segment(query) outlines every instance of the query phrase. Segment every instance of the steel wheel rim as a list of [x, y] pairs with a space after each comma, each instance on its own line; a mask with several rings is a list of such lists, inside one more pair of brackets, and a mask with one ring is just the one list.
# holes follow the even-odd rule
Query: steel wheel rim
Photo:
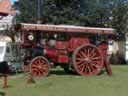
[[32, 60], [31, 65], [31, 74], [36, 77], [44, 77], [48, 75], [49, 71], [49, 63], [47, 59], [41, 56], [39, 57], [37, 57]]
[[102, 54], [98, 48], [90, 44], [91, 45], [87, 44], [89, 45], [83, 45], [76, 49], [76, 50], [73, 55], [73, 64], [75, 69], [78, 74], [85, 76], [90, 76], [95, 75], [99, 73], [103, 66], [103, 58]]

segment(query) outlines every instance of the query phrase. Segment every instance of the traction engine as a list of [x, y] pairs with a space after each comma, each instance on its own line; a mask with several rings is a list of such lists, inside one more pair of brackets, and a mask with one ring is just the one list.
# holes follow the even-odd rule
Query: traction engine
[[22, 66], [25, 73], [30, 73], [34, 76], [39, 77], [44, 77], [48, 75], [50, 70], [51, 66], [61, 66], [64, 70], [65, 72], [70, 73], [78, 73], [79, 75], [88, 76], [96, 75], [100, 73], [103, 68], [105, 68], [108, 74], [108, 75], [112, 75], [112, 71], [110, 66], [108, 56], [107, 57], [108, 38], [106, 37], [110, 36], [109, 37], [114, 35], [114, 29], [108, 28], [100, 28], [82, 27], [78, 26], [52, 25], [29, 24], [19, 24], [15, 26], [16, 32], [17, 30], [20, 34], [20, 38], [21, 40], [20, 44], [21, 48], [25, 50], [24, 62]]

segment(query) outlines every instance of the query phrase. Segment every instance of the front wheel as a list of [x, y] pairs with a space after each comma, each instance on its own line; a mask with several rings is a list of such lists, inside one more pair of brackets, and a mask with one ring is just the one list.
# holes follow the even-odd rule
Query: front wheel
[[33, 76], [38, 77], [46, 77], [49, 73], [49, 62], [48, 61], [45, 57], [41, 56], [37, 56], [39, 57], [35, 57], [30, 63], [30, 70], [32, 71], [30, 71]]
[[73, 64], [75, 69], [78, 74], [85, 76], [90, 76], [98, 74], [101, 70], [103, 66], [103, 58], [102, 54], [98, 48], [90, 44], [86, 45], [83, 45], [76, 49], [74, 53], [73, 54]]

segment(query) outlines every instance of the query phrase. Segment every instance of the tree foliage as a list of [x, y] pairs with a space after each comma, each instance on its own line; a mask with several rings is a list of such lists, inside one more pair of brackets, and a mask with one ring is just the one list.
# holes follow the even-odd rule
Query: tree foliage
[[[126, 20], [122, 20], [127, 10], [128, 10], [127, 5], [128, 0], [40, 0], [41, 10], [41, 18], [48, 21], [46, 22], [49, 24], [69, 24], [87, 26], [98, 26], [103, 27], [106, 25], [111, 26], [117, 29], [121, 32], [124, 29], [122, 23]], [[31, 20], [38, 18], [37, 14], [38, 10], [37, 8], [38, 0], [19, 0], [19, 7], [20, 15], [17, 16], [17, 22], [21, 22], [32, 23], [34, 22]]]
[[[59, 24], [73, 24], [77, 25], [92, 26], [96, 26], [96, 25], [101, 23], [105, 23], [106, 20], [107, 22], [108, 16], [107, 18], [108, 11], [106, 7], [105, 5], [104, 7], [105, 2], [104, 4], [103, 0], [40, 0], [44, 2], [41, 3], [41, 17], [44, 19], [48, 19], [48, 22], [46, 23]], [[37, 0], [20, 0], [19, 2], [19, 6], [21, 14], [16, 18], [21, 22], [32, 22], [32, 19], [37, 18]]]
[[113, 19], [111, 23], [112, 27], [116, 29], [120, 35], [121, 34], [123, 33], [123, 34], [127, 32], [128, 32], [128, 27], [127, 29], [128, 23], [128, 3], [123, 4], [125, 3], [120, 3], [119, 5], [114, 8], [113, 8], [112, 12], [113, 14], [112, 15]]

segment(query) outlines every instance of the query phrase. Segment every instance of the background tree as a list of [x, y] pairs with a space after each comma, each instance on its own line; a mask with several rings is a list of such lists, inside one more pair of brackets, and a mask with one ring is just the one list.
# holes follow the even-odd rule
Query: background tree
[[[105, 7], [108, 7], [103, 5], [107, 3], [102, 2], [100, 2], [104, 0], [102, 0], [68, 0], [43, 0], [45, 1], [41, 3], [41, 17], [45, 19], [48, 19], [48, 22], [46, 23], [59, 24], [73, 24], [78, 25], [91, 26], [95, 26], [101, 23], [101, 24], [105, 22], [108, 18], [107, 16], [108, 12], [108, 8]], [[34, 18], [37, 18], [37, 0], [20, 0], [19, 3], [19, 9], [21, 13], [17, 18], [18, 21], [23, 22], [32, 22], [33, 17]]]
[[119, 5], [114, 8], [113, 7], [112, 13], [112, 17], [113, 19], [111, 23], [113, 28], [114, 28], [118, 31], [119, 35], [123, 35], [124, 33], [128, 32], [127, 25], [128, 27], [128, 3], [120, 3]]
[[[87, 26], [92, 26], [105, 27], [109, 27], [111, 26], [117, 29], [119, 31], [117, 32], [122, 32], [125, 26], [122, 24], [125, 24], [124, 20], [122, 20], [126, 14], [127, 10], [128, 11], [127, 7], [128, 3], [128, 0], [39, 0], [44, 2], [40, 2], [41, 8], [41, 18], [45, 20], [49, 20], [46, 22], [49, 24], [69, 24]], [[20, 16], [19, 14], [16, 18], [17, 22], [23, 22], [30, 23], [34, 23], [32, 20], [37, 18], [37, 0], [19, 0], [19, 6]], [[109, 25], [107, 26], [104, 25]]]
[[18, 4], [17, 3], [13, 6], [15, 7], [16, 6], [17, 8], [17, 4], [18, 6], [17, 10], [18, 9], [20, 13], [21, 14], [17, 16], [16, 19], [18, 23], [21, 22], [27, 22], [31, 23], [33, 19], [37, 17], [37, 11], [36, 13], [37, 9], [37, 6], [36, 1], [38, 0], [19, 0]]

